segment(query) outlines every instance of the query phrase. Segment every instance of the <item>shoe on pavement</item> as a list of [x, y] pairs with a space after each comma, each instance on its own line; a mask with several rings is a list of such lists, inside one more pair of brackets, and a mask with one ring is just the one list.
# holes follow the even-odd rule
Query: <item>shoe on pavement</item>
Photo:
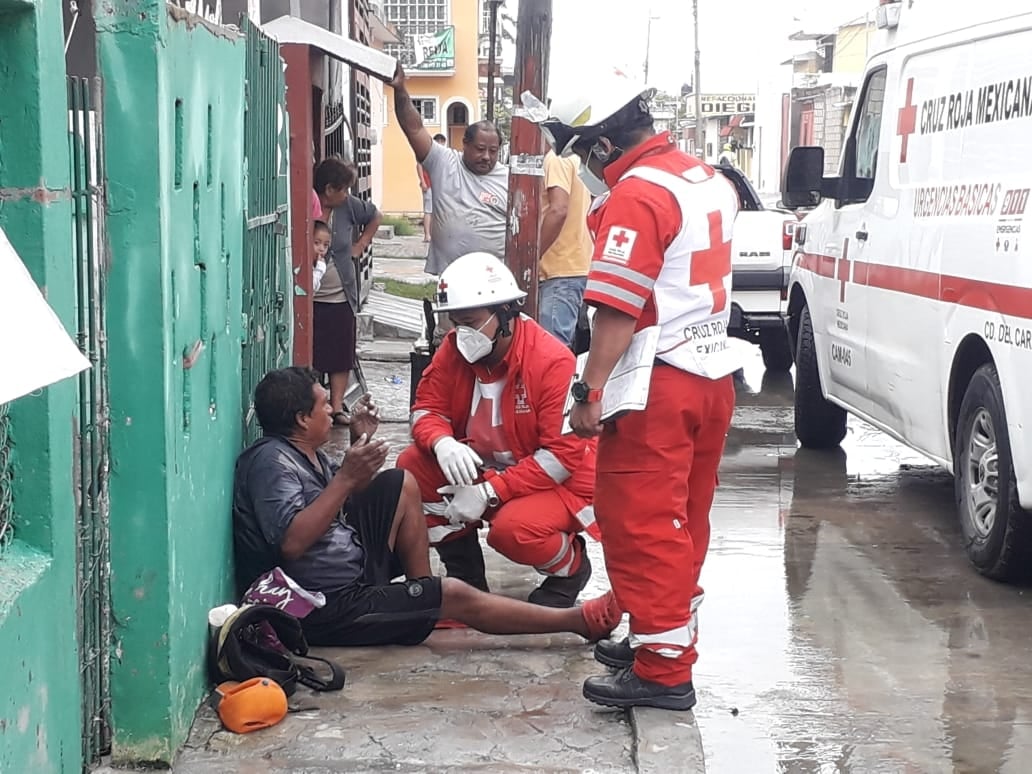
[[587, 584], [592, 574], [592, 567], [586, 549], [586, 545], [582, 536], [576, 535], [574, 540], [580, 544], [579, 552], [581, 559], [580, 565], [575, 573], [567, 577], [549, 576], [527, 597], [530, 603], [553, 608], [570, 608], [574, 606], [578, 596]]
[[465, 535], [456, 539], [442, 543], [436, 546], [439, 555], [445, 567], [447, 577], [459, 579], [484, 592], [489, 592], [486, 576], [485, 560], [477, 531], [472, 530]]
[[588, 629], [588, 641], [593, 642], [608, 638], [620, 623], [623, 611], [617, 603], [614, 593], [610, 591], [600, 597], [588, 600], [580, 608]]
[[600, 641], [595, 644], [594, 651], [594, 659], [603, 665], [614, 668], [622, 669], [633, 665], [635, 656], [634, 651], [630, 644], [628, 636], [619, 641], [610, 639]]
[[679, 711], [688, 711], [696, 705], [696, 695], [691, 681], [674, 686], [667, 686], [642, 679], [635, 674], [632, 667], [626, 667], [613, 674], [589, 677], [583, 684], [583, 696], [590, 701], [603, 706], [622, 708], [628, 708], [637, 706]]

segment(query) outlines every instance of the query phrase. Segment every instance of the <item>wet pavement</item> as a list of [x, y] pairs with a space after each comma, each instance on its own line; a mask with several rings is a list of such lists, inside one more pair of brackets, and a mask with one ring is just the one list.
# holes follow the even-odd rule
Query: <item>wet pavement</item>
[[[963, 552], [949, 475], [854, 419], [842, 451], [821, 454], [797, 451], [792, 431], [792, 380], [763, 373], [758, 353], [746, 347], [748, 359], [712, 516], [714, 538], [702, 578], [707, 597], [700, 611], [700, 659], [694, 674], [700, 704], [693, 713], [645, 712], [633, 717], [596, 708], [579, 697], [582, 679], [597, 671], [588, 646], [573, 636], [497, 638], [466, 631], [438, 631], [423, 647], [329, 651], [349, 670], [349, 684], [339, 695], [298, 694], [304, 708], [275, 729], [239, 737], [220, 731], [210, 712], [202, 711], [190, 744], [175, 766], [175, 772], [416, 772], [701, 771], [689, 758], [700, 733], [707, 771], [718, 774], [821, 773], [878, 774], [1032, 772], [1032, 622], [1030, 590], [987, 582], [972, 570]], [[399, 452], [407, 441], [408, 363], [389, 359], [365, 362], [365, 376], [386, 418], [381, 432]], [[514, 567], [487, 549], [492, 585], [503, 593], [522, 597], [537, 583], [533, 573]], [[586, 597], [607, 588], [598, 544], [592, 546], [596, 571]]]

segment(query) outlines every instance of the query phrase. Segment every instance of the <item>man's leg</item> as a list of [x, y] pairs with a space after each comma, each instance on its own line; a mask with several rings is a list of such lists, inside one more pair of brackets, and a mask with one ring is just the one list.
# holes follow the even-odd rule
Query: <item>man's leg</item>
[[[631, 412], [608, 429], [600, 440], [595, 511], [602, 534], [609, 575], [621, 606], [631, 614], [631, 643], [638, 646], [633, 667], [610, 677], [588, 679], [584, 695], [596, 702], [621, 706], [640, 704], [687, 710], [695, 703], [691, 669], [697, 657], [694, 646], [697, 634], [696, 610], [701, 599], [697, 576], [707, 545], [695, 546], [693, 538], [708, 541], [708, 509], [689, 514], [689, 483], [698, 450], [703, 452], [706, 462], [696, 475], [698, 484], [708, 473], [714, 478], [722, 447], [732, 401], [714, 399], [725, 394], [724, 386], [662, 365], [654, 370], [649, 407], [644, 412]], [[699, 505], [712, 499], [712, 479], [709, 496], [699, 498]], [[711, 428], [701, 439], [699, 427]], [[719, 435], [719, 448], [713, 440]], [[702, 519], [705, 525], [691, 523]]]
[[452, 525], [444, 516], [446, 504], [436, 489], [448, 484], [434, 456], [412, 445], [402, 452], [395, 466], [410, 473], [415, 479], [419, 489], [422, 509], [425, 516], [424, 528], [428, 532], [429, 544], [436, 547], [449, 577], [456, 577], [482, 590], [487, 590], [485, 563], [476, 525]]
[[530, 594], [529, 602], [552, 607], [572, 607], [591, 575], [591, 565], [586, 553], [584, 540], [578, 534], [583, 527], [573, 514], [587, 504], [564, 490], [551, 490], [517, 498], [504, 504], [491, 519], [487, 540], [491, 547], [514, 562], [531, 566], [547, 578], [540, 587]]
[[405, 472], [402, 489], [388, 538], [388, 547], [398, 558], [407, 578], [424, 578], [432, 575], [429, 558], [429, 544], [425, 518], [422, 507], [421, 495], [418, 483], [412, 475]]
[[586, 285], [586, 277], [563, 277], [546, 280], [539, 286], [539, 311], [538, 318], [541, 325], [567, 346], [572, 346], [576, 331], [576, 327]]
[[350, 371], [343, 371], [345, 372], [331, 373], [329, 377], [330, 385], [330, 400], [331, 408], [334, 414], [343, 411], [343, 402], [346, 395], [350, 379]]

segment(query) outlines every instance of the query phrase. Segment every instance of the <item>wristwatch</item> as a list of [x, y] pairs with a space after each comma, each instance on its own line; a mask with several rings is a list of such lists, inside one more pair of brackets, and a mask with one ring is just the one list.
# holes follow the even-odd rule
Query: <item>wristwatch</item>
[[583, 404], [601, 402], [603, 394], [603, 389], [599, 388], [594, 389], [589, 387], [587, 383], [583, 381], [577, 381], [572, 384], [571, 389], [571, 393], [575, 402]]

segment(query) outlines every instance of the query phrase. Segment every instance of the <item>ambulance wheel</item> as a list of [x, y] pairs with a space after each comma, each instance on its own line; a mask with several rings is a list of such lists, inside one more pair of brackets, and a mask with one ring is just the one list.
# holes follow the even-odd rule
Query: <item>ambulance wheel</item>
[[790, 370], [793, 363], [791, 348], [787, 331], [782, 328], [763, 330], [760, 335], [760, 347], [764, 365], [767, 371], [786, 372]]
[[824, 399], [818, 369], [818, 362], [811, 317], [808, 309], [805, 305], [801, 311], [796, 353], [796, 377], [794, 411], [796, 436], [805, 449], [830, 449], [838, 446], [846, 435], [846, 410]]
[[955, 436], [954, 460], [955, 492], [962, 533], [969, 558], [979, 572], [998, 581], [1027, 577], [1032, 556], [1032, 515], [1020, 507], [1009, 439], [1009, 434], [997, 369], [993, 364], [986, 364], [977, 370], [970, 381], [961, 404]]

